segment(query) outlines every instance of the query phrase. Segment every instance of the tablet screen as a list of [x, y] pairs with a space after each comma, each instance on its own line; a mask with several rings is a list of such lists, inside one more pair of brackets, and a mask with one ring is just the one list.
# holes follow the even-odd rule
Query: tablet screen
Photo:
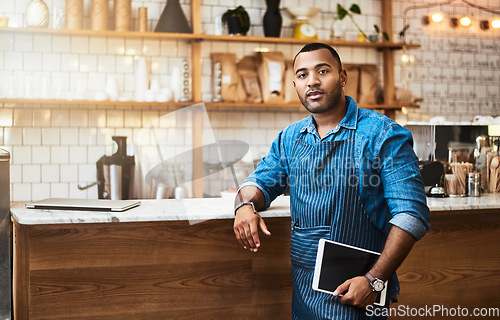
[[[332, 241], [321, 239], [319, 244], [313, 283], [313, 289], [319, 291], [330, 293], [334, 292], [336, 288], [347, 280], [354, 277], [363, 275], [370, 270], [380, 256], [379, 253], [347, 245]], [[376, 305], [385, 304], [386, 288], [378, 298]]]

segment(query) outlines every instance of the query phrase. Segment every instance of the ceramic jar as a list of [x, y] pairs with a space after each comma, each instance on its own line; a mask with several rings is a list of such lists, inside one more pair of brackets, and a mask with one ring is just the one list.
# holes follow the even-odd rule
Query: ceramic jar
[[91, 0], [90, 18], [91, 22], [91, 30], [107, 30], [108, 14], [108, 0]]
[[78, 30], [83, 29], [83, 23], [84, 7], [83, 0], [66, 0], [65, 16], [66, 20], [66, 29], [73, 30]]
[[26, 26], [36, 28], [45, 28], [49, 26], [50, 16], [48, 7], [43, 0], [30, 0], [27, 6], [26, 13]]

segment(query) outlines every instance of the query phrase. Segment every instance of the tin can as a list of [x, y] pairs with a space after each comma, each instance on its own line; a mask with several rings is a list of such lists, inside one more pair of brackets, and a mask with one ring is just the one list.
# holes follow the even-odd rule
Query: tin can
[[467, 196], [474, 197], [479, 197], [481, 194], [481, 174], [479, 173], [468, 173], [467, 175], [466, 192]]

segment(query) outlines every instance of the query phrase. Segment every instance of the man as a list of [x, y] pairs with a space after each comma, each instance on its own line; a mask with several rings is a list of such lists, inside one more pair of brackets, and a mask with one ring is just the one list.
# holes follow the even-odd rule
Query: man
[[[417, 240], [424, 236], [430, 226], [430, 215], [416, 157], [413, 151], [411, 134], [392, 120], [376, 112], [358, 108], [353, 99], [344, 95], [343, 88], [347, 82], [347, 75], [335, 50], [326, 44], [312, 43], [303, 47], [294, 59], [294, 86], [302, 103], [312, 115], [282, 130], [272, 145], [269, 153], [240, 188], [235, 201], [235, 213], [234, 230], [237, 241], [246, 249], [256, 252], [260, 246], [259, 229], [266, 235], [270, 233], [258, 211], [268, 208], [272, 200], [290, 187], [292, 280], [293, 284], [292, 313], [294, 319], [368, 319], [364, 308], [374, 302], [385, 281], [389, 279], [388, 296], [395, 301], [399, 288], [395, 272]], [[320, 237], [382, 253], [379, 259], [368, 273], [348, 280], [337, 288], [333, 295], [315, 291], [311, 288], [318, 242]]]

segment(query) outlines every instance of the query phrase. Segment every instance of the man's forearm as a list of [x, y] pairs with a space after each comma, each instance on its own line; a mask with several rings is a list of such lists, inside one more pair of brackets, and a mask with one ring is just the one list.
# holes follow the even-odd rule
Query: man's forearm
[[239, 205], [240, 203], [245, 202], [253, 202], [254, 206], [257, 211], [261, 210], [265, 205], [265, 198], [263, 193], [257, 188], [253, 186], [246, 186], [242, 188], [241, 188], [238, 193], [235, 199], [235, 203], [234, 205], [235, 207]]
[[383, 251], [380, 257], [370, 272], [371, 275], [382, 280], [388, 280], [393, 273], [397, 270], [411, 250], [416, 240], [412, 235], [396, 226], [392, 226], [390, 231]]

